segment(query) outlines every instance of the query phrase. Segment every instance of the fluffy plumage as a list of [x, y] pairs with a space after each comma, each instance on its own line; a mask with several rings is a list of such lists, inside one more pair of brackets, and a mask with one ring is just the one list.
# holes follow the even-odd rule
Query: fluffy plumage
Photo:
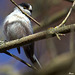
[[[6, 17], [4, 21], [4, 25], [3, 23], [4, 27], [4, 33], [7, 41], [8, 40], [9, 41], [21, 38], [29, 35], [33, 34], [33, 31], [31, 22], [29, 18], [25, 15], [16, 7], [13, 12]], [[24, 52], [25, 52], [27, 57], [31, 60], [32, 63], [37, 63], [41, 68], [41, 66], [34, 54], [34, 42], [29, 44], [28, 44], [24, 46], [22, 46], [24, 50]], [[23, 3], [18, 6], [26, 13], [30, 15], [31, 15], [32, 7], [30, 4]], [[17, 48], [17, 49], [20, 54], [20, 47]]]

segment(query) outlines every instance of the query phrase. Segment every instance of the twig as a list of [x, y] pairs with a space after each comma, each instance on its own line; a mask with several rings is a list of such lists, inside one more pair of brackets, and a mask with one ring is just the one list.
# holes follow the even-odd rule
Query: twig
[[28, 17], [34, 22], [38, 25], [41, 26], [39, 22], [38, 22], [33, 18], [29, 15], [23, 11], [21, 9], [13, 0], [9, 0], [17, 7], [18, 7], [19, 10]]
[[47, 27], [51, 26], [49, 25], [59, 20], [68, 13], [69, 9], [67, 8], [65, 9], [64, 9], [54, 14], [47, 19], [45, 21], [45, 18], [42, 22], [41, 20], [41, 28], [40, 26], [36, 26], [36, 24], [33, 28], [33, 31], [36, 32], [41, 30], [42, 29], [46, 27]]
[[33, 66], [31, 66], [31, 65], [27, 63], [23, 60], [16, 56], [6, 51], [4, 53], [16, 59], [17, 60], [18, 60], [26, 65], [31, 68], [35, 70], [38, 70]]
[[[70, 9], [67, 15], [63, 21], [61, 22], [62, 23], [57, 26], [54, 28], [58, 28], [65, 24], [65, 23], [69, 17], [75, 4], [75, 1], [74, 1], [71, 8]], [[59, 33], [57, 31], [56, 35], [59, 40], [61, 40], [59, 36]]]
[[67, 15], [63, 21], [61, 22], [62, 23], [57, 26], [54, 28], [58, 28], [61, 27], [64, 23], [65, 25], [65, 23], [69, 17], [71, 13], [73, 8], [75, 5], [75, 0], [74, 1]]

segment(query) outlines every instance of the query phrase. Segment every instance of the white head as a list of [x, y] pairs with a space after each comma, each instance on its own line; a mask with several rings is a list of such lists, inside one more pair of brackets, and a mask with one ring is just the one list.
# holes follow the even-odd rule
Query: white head
[[[19, 7], [26, 13], [30, 15], [31, 15], [32, 11], [32, 6], [30, 4], [26, 3], [23, 3], [19, 4]], [[16, 6], [15, 10], [18, 9]]]

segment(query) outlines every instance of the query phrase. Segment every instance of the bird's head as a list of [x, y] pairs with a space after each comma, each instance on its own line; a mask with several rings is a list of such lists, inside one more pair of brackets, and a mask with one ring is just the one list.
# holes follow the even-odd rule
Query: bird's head
[[[20, 5], [19, 3], [19, 8], [20, 6], [21, 10], [30, 15], [32, 14], [32, 6], [28, 3], [21, 3]], [[16, 6], [15, 11], [17, 8]], [[20, 11], [20, 10], [19, 9], [19, 11]]]

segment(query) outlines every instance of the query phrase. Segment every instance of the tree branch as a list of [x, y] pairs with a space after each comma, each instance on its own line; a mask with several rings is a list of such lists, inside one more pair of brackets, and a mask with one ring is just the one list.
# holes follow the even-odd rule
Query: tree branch
[[50, 38], [56, 36], [56, 33], [64, 33], [65, 34], [70, 32], [72, 27], [73, 27], [75, 31], [75, 24], [71, 24], [73, 25], [69, 25], [58, 28], [52, 28], [41, 32], [37, 33], [24, 37], [20, 39], [15, 40], [8, 42], [6, 42], [1, 45], [0, 46], [0, 52], [3, 53], [3, 52], [12, 48], [15, 48], [19, 46], [25, 45], [34, 41], [42, 40], [43, 39]]
[[4, 53], [16, 59], [17, 60], [18, 60], [26, 65], [34, 70], [37, 70], [36, 67], [33, 66], [27, 63], [23, 60], [16, 56], [6, 51]]
[[[61, 26], [63, 26], [63, 24], [65, 24], [71, 13], [73, 8], [75, 5], [75, 1], [74, 1], [70, 9], [69, 8], [69, 13], [68, 10], [66, 9], [65, 9], [61, 11], [50, 17], [47, 21], [46, 23], [46, 21], [42, 21], [41, 23], [41, 27], [34, 26], [33, 31], [34, 29], [34, 33], [35, 32], [41, 29], [46, 26], [48, 26], [52, 23], [58, 20], [63, 16], [67, 14], [67, 15], [63, 21], [57, 26], [55, 27], [58, 28]], [[68, 12], [68, 14], [66, 13]]]
[[18, 7], [19, 10], [28, 17], [34, 22], [38, 25], [40, 26], [40, 23], [37, 21], [32, 17], [23, 11], [21, 9], [14, 1], [15, 0], [9, 0], [17, 7]]
[[50, 26], [50, 24], [54, 23], [54, 22], [59, 20], [68, 13], [69, 9], [67, 8], [65, 9], [64, 9], [54, 14], [47, 19], [46, 19], [41, 22], [41, 26], [40, 27], [35, 25], [33, 28], [34, 33], [35, 32], [39, 31], [43, 28]]
[[67, 15], [63, 21], [57, 26], [55, 27], [59, 27], [65, 24], [71, 13], [73, 8], [75, 5], [75, 1], [74, 1]]

